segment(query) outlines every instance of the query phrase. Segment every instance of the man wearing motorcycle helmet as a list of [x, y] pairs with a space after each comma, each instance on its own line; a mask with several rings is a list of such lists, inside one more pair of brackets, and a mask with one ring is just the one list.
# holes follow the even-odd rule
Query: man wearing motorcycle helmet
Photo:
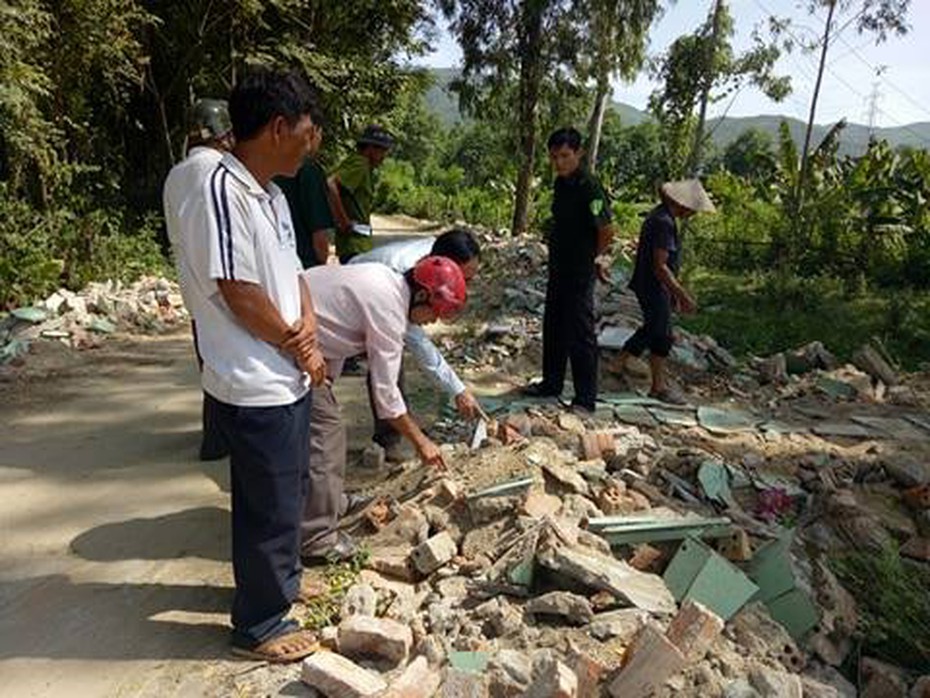
[[352, 509], [352, 500], [343, 493], [347, 446], [346, 430], [332, 387], [346, 359], [363, 353], [367, 356], [377, 414], [412, 443], [423, 463], [436, 468], [445, 468], [445, 463], [439, 447], [424, 434], [410, 415], [398, 385], [405, 336], [411, 324], [424, 325], [439, 320], [451, 320], [463, 309], [466, 301], [466, 281], [459, 265], [445, 257], [427, 256], [403, 275], [382, 264], [325, 265], [306, 270], [302, 273], [312, 290], [319, 346], [327, 365], [327, 383], [314, 391], [311, 413], [310, 444], [310, 486], [304, 509], [301, 552], [304, 564], [350, 559], [357, 551], [354, 541], [336, 528], [338, 519]]

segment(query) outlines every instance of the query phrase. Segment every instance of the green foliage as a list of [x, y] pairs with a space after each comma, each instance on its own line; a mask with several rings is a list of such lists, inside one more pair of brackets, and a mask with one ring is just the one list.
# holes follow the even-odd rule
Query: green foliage
[[930, 292], [863, 290], [851, 294], [841, 280], [825, 276], [806, 278], [774, 272], [722, 272], [702, 267], [692, 268], [686, 274], [687, 283], [698, 299], [700, 310], [696, 316], [682, 318], [682, 325], [692, 331], [709, 334], [736, 353], [764, 356], [797, 347], [815, 340], [821, 341], [842, 359], [848, 360], [855, 351], [873, 337], [879, 337], [892, 355], [906, 368], [915, 369], [928, 360], [927, 347], [930, 340]]
[[863, 636], [864, 652], [919, 673], [930, 672], [930, 575], [920, 566], [906, 564], [900, 556], [896, 546], [891, 546], [879, 555], [857, 552], [832, 561], [839, 580], [856, 599], [860, 617], [859, 628]]
[[[130, 278], [141, 273], [165, 271], [165, 259], [157, 253], [154, 211], [161, 211], [161, 188], [169, 168], [182, 157], [190, 107], [198, 96], [224, 97], [243, 70], [256, 63], [302, 68], [317, 86], [327, 117], [327, 159], [334, 162], [364, 124], [377, 119], [396, 129], [406, 125], [395, 121], [398, 105], [419, 96], [424, 84], [424, 74], [404, 68], [404, 58], [422, 52], [432, 24], [428, 8], [418, 0], [365, 0], [337, 4], [322, 0], [236, 0], [218, 3], [207, 0], [24, 0], [14, 3], [0, 1], [0, 182], [4, 197], [0, 227], [2, 304], [27, 302], [62, 284], [76, 287], [95, 277]], [[414, 155], [415, 143], [408, 141], [408, 156], [423, 159], [425, 149]]]
[[82, 211], [77, 207], [62, 206], [40, 211], [18, 198], [6, 196], [6, 185], [0, 184], [0, 308], [28, 304], [45, 297], [62, 285], [75, 289], [81, 288], [92, 280], [104, 278], [132, 281], [147, 273], [164, 274], [169, 272], [168, 265], [157, 242], [157, 232], [160, 222], [156, 216], [150, 215], [138, 224], [130, 225], [120, 213], [97, 208]]
[[599, 152], [599, 165], [598, 173], [604, 180], [616, 200], [635, 201], [644, 198], [649, 201], [654, 195], [659, 184], [669, 178], [660, 127], [650, 120], [634, 126], [625, 126], [615, 114], [611, 113], [605, 117], [602, 141]]
[[358, 580], [361, 570], [365, 568], [371, 554], [366, 550], [362, 550], [354, 558], [347, 562], [329, 564], [324, 572], [324, 579], [327, 585], [326, 592], [312, 599], [306, 604], [302, 624], [304, 628], [312, 630], [319, 630], [338, 621], [342, 602], [347, 592]]
[[773, 142], [771, 136], [767, 132], [751, 127], [743, 132], [725, 148], [722, 158], [722, 166], [732, 174], [757, 182], [770, 180], [774, 175], [777, 165]]
[[790, 92], [790, 77], [774, 75], [774, 67], [781, 53], [776, 43], [767, 43], [758, 32], [753, 35], [753, 47], [742, 54], [735, 56], [730, 42], [733, 32], [733, 20], [725, 3], [720, 0], [716, 10], [696, 32], [676, 39], [667, 52], [655, 65], [653, 73], [663, 86], [650, 96], [650, 109], [662, 127], [666, 158], [671, 178], [681, 178], [692, 167], [700, 164], [699, 156], [704, 144], [703, 125], [695, 115], [695, 110], [701, 102], [702, 93], [711, 102], [720, 101], [735, 93], [746, 82], [753, 84], [774, 101], [782, 101]]

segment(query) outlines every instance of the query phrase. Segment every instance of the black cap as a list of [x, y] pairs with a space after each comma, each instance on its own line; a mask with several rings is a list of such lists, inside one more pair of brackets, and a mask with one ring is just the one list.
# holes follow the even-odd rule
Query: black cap
[[387, 149], [393, 148], [395, 142], [393, 136], [384, 128], [378, 125], [373, 124], [366, 127], [357, 140], [357, 146], [371, 145]]

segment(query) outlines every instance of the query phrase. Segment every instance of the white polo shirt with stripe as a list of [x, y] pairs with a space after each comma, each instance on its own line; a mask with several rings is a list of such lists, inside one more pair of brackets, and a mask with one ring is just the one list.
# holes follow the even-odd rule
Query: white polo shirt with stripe
[[299, 273], [302, 269], [296, 250], [295, 234], [286, 199], [274, 182], [263, 188], [244, 165], [228, 152], [200, 185], [203, 214], [184, 223], [185, 234], [196, 239], [187, 243], [190, 248], [201, 244], [206, 254], [191, 255], [190, 274], [197, 282], [189, 284], [190, 310], [195, 321], [199, 348], [204, 361], [202, 376], [203, 389], [219, 401], [229, 404], [254, 407], [286, 405], [295, 402], [308, 392], [308, 379], [290, 356], [251, 334], [234, 316], [219, 292], [216, 280], [221, 279], [254, 283], [262, 287], [287, 324], [293, 324], [302, 315]]
[[203, 185], [223, 157], [223, 152], [210, 147], [196, 146], [190, 150], [186, 158], [172, 168], [164, 184], [163, 199], [166, 227], [178, 274], [181, 293], [186, 307], [191, 309], [194, 294], [209, 295], [216, 292], [216, 283], [205, 273], [197, 274], [196, 269], [208, 270], [208, 251], [205, 220], [207, 199], [204, 195]]

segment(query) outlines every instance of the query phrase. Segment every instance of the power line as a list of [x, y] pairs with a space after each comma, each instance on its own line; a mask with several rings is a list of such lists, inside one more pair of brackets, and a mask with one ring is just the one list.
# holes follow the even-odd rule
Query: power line
[[871, 70], [884, 82], [892, 89], [906, 99], [913, 106], [919, 110], [930, 116], [930, 109], [917, 102], [904, 90], [899, 87], [882, 73], [881, 67], [877, 67], [873, 65], [864, 57], [863, 57], [858, 49], [850, 46], [846, 40], [841, 37], [838, 38], [851, 50], [848, 52], [852, 54]]
[[[884, 115], [898, 126], [922, 142], [930, 145], [930, 139], [915, 131], [909, 126], [900, 122], [895, 116], [880, 108], [876, 104], [876, 111]], [[863, 12], [860, 12], [845, 23], [829, 40], [841, 40], [861, 60], [874, 70], [868, 62], [858, 54], [858, 49], [853, 48], [842, 36], [842, 32]], [[823, 67], [838, 81], [864, 101], [870, 98], [853, 86], [844, 78], [835, 72], [829, 63]], [[759, 0], [754, 0], [755, 4], [764, 12], [771, 16], [775, 15]], [[786, 26], [785, 31], [797, 44], [803, 44], [797, 36], [790, 28]], [[804, 53], [811, 65], [815, 65], [812, 59]], [[899, 87], [892, 86], [897, 91], [904, 93]], [[928, 111], [923, 107], [918, 105], [921, 110]], [[890, 84], [888, 78], [883, 79]], [[815, 12], [813, 16], [817, 17]]]

